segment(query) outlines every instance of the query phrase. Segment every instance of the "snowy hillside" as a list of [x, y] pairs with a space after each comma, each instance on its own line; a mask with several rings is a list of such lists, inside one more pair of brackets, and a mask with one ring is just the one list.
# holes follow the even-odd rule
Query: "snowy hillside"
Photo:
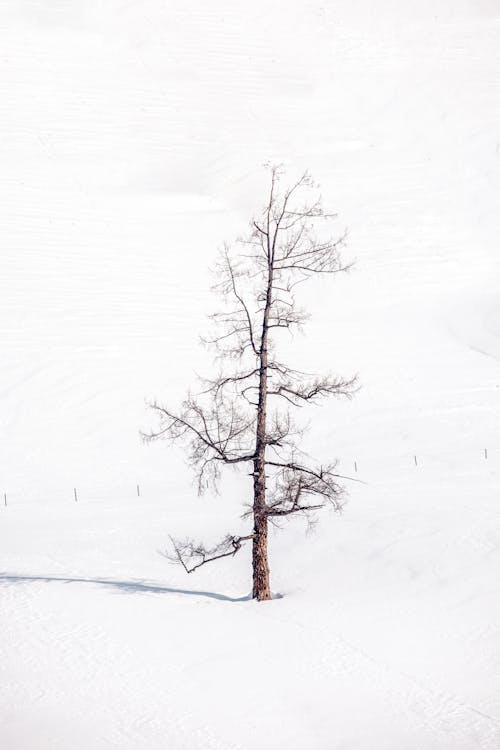
[[[188, 750], [498, 750], [500, 743], [499, 575], [500, 571], [500, 133], [500, 8], [496, 0], [239, 2], [4, 0], [0, 5], [0, 213], [0, 746], [8, 750]], [[231, 477], [220, 498], [198, 498], [181, 451], [141, 444], [138, 431], [152, 423], [144, 401], [157, 396], [175, 404], [197, 373], [209, 371], [210, 361], [198, 342], [211, 307], [209, 269], [221, 244], [239, 234], [262, 204], [267, 178], [260, 165], [268, 160], [284, 162], [292, 175], [307, 168], [321, 185], [324, 202], [338, 213], [338, 230], [349, 229], [347, 259], [357, 259], [354, 271], [332, 282], [312, 283], [301, 299], [313, 315], [305, 334], [285, 345], [294, 361], [310, 370], [358, 373], [363, 388], [352, 403], [335, 402], [312, 412], [308, 449], [324, 460], [338, 456], [343, 471], [356, 476], [343, 516], [326, 514], [312, 534], [298, 522], [272, 534], [271, 550], [272, 589], [283, 596], [263, 605], [248, 600], [250, 571], [247, 553], [187, 576], [161, 555], [170, 534], [212, 539], [242, 528], [239, 500], [248, 480]]]

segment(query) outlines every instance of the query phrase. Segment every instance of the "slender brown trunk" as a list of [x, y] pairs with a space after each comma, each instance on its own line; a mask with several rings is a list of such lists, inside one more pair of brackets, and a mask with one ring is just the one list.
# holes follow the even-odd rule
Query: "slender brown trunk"
[[268, 520], [266, 512], [266, 466], [265, 462], [266, 442], [267, 373], [268, 363], [267, 353], [269, 318], [272, 296], [272, 290], [273, 268], [271, 255], [269, 255], [269, 270], [265, 309], [264, 310], [260, 351], [259, 391], [257, 413], [256, 447], [254, 465], [254, 498], [253, 509], [254, 523], [252, 556], [253, 572], [253, 597], [260, 601], [271, 599], [270, 580], [268, 557]]
[[268, 563], [268, 520], [265, 511], [265, 472], [262, 477], [264, 484], [263, 490], [260, 478], [263, 474], [256, 468], [256, 477], [254, 487], [254, 530], [252, 555], [253, 575], [253, 597], [260, 601], [271, 599], [269, 566]]

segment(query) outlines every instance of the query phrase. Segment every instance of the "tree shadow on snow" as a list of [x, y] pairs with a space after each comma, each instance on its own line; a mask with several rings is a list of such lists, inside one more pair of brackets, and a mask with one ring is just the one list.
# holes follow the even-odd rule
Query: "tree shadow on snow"
[[14, 584], [28, 582], [58, 582], [67, 584], [78, 583], [96, 584], [111, 588], [115, 591], [127, 593], [179, 594], [189, 596], [202, 597], [230, 602], [239, 602], [251, 600], [251, 595], [239, 597], [232, 597], [214, 592], [198, 590], [193, 590], [158, 586], [136, 581], [122, 581], [94, 578], [59, 577], [53, 576], [36, 576], [5, 574], [0, 574], [0, 583], [9, 583]]

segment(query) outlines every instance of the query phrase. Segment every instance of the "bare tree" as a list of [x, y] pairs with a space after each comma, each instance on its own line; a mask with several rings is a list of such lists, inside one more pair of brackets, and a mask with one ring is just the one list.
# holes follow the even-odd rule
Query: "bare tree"
[[150, 441], [161, 437], [187, 445], [190, 462], [196, 473], [200, 493], [211, 481], [216, 487], [222, 466], [252, 466], [253, 500], [246, 514], [253, 518], [253, 530], [245, 536], [228, 535], [212, 549], [190, 541], [173, 541], [174, 557], [189, 573], [211, 561], [236, 554], [245, 542], [252, 540], [253, 597], [259, 600], [271, 599], [268, 557], [268, 524], [295, 514], [309, 515], [326, 505], [341, 509], [344, 490], [334, 462], [327, 465], [310, 464], [299, 446], [302, 433], [291, 416], [295, 409], [328, 396], [351, 396], [355, 388], [355, 379], [310, 375], [292, 368], [278, 359], [275, 340], [280, 331], [300, 328], [308, 316], [296, 302], [296, 287], [316, 275], [332, 275], [346, 270], [339, 253], [345, 241], [345, 235], [333, 239], [326, 232], [335, 216], [324, 211], [314, 183], [307, 172], [291, 187], [283, 188], [281, 167], [270, 167], [270, 191], [262, 213], [251, 221], [248, 235], [223, 249], [216, 271], [218, 280], [215, 286], [223, 301], [222, 308], [211, 316], [214, 332], [204, 343], [214, 348], [221, 369], [215, 377], [203, 381], [202, 391], [195, 396], [189, 394], [178, 412], [158, 402], [150, 404], [159, 417], [159, 427], [144, 437]]

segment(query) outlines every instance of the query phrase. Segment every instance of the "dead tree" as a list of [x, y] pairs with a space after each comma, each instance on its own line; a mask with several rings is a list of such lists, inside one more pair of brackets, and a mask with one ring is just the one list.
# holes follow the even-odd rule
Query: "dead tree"
[[248, 514], [253, 518], [253, 530], [245, 536], [228, 535], [212, 549], [190, 541], [173, 541], [174, 557], [189, 573], [209, 562], [236, 554], [245, 542], [252, 540], [253, 597], [260, 601], [271, 599], [268, 557], [268, 523], [296, 514], [308, 515], [327, 505], [341, 509], [344, 490], [335, 462], [328, 465], [311, 465], [299, 448], [301, 434], [292, 417], [293, 410], [306, 404], [315, 403], [328, 396], [351, 396], [355, 388], [355, 380], [329, 376], [317, 377], [292, 368], [280, 360], [276, 346], [279, 333], [302, 326], [307, 317], [296, 301], [296, 287], [316, 275], [331, 275], [347, 270], [339, 255], [346, 236], [333, 239], [328, 232], [335, 215], [325, 212], [315, 186], [307, 173], [286, 190], [281, 187], [282, 170], [271, 166], [268, 198], [261, 214], [251, 222], [249, 233], [222, 252], [216, 271], [218, 281], [214, 287], [223, 299], [223, 308], [211, 315], [214, 333], [204, 342], [214, 348], [221, 369], [215, 377], [204, 381], [200, 394], [188, 395], [178, 412], [158, 402], [150, 404], [159, 417], [159, 426], [145, 437], [149, 440], [165, 438], [187, 444], [190, 462], [196, 472], [200, 493], [211, 480], [216, 486], [222, 466], [250, 466], [254, 492]]

